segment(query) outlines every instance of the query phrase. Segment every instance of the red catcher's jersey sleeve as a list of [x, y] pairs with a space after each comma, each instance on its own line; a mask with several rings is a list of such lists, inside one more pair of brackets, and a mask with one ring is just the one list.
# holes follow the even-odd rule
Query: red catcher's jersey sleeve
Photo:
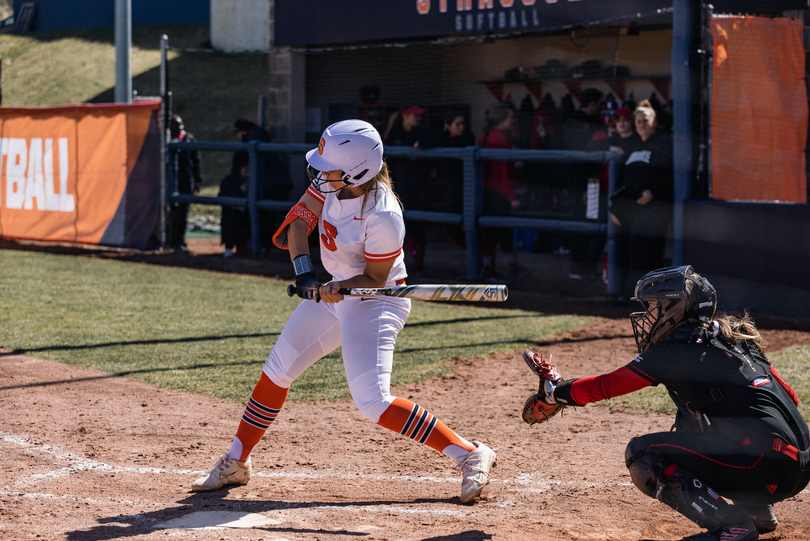
[[649, 381], [640, 376], [623, 366], [610, 373], [576, 380], [571, 384], [570, 395], [573, 402], [579, 405], [583, 405], [630, 393], [651, 385]]

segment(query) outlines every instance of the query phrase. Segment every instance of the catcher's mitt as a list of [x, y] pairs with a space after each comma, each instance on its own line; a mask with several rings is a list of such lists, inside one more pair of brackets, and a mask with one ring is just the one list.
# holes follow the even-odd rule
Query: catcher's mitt
[[549, 397], [549, 392], [555, 384], [563, 379], [557, 367], [550, 362], [552, 357], [547, 362], [543, 357], [528, 350], [524, 350], [523, 358], [527, 364], [539, 377], [540, 381], [538, 393], [531, 395], [524, 405], [522, 417], [525, 422], [530, 425], [545, 422], [565, 408], [564, 404], [558, 403]]
[[562, 411], [565, 406], [559, 403], [551, 404], [546, 403], [541, 395], [537, 394], [533, 394], [526, 400], [523, 410], [522, 417], [525, 422], [530, 425], [544, 422]]

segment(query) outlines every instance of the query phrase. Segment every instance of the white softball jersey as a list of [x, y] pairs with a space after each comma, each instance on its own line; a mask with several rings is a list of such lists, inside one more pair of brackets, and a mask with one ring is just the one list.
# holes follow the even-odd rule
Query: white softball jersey
[[367, 197], [339, 200], [336, 192], [322, 194], [311, 186], [306, 192], [324, 204], [319, 220], [319, 236], [321, 260], [324, 267], [335, 280], [344, 280], [363, 273], [367, 262], [395, 260], [385, 285], [392, 286], [399, 280], [404, 280], [407, 275], [402, 248], [405, 234], [405, 227], [401, 208], [395, 196], [387, 187], [380, 185], [377, 189], [370, 192]]

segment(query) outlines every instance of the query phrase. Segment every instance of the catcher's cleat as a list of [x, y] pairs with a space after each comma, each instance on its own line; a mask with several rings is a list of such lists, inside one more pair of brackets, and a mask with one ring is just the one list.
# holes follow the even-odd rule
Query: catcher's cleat
[[752, 520], [758, 532], [761, 534], [769, 533], [774, 531], [778, 525], [778, 521], [775, 515], [772, 503], [764, 506], [748, 505], [742, 505]]
[[480, 495], [484, 488], [489, 482], [489, 472], [494, 465], [496, 460], [496, 455], [493, 450], [480, 442], [474, 441], [475, 448], [458, 466], [459, 474], [463, 477], [462, 481], [461, 494], [460, 499], [462, 503], [471, 503], [474, 499]]
[[759, 535], [753, 523], [743, 526], [724, 526], [717, 530], [710, 532], [705, 532], [682, 538], [682, 541], [755, 541], [759, 539]]
[[210, 491], [217, 490], [227, 485], [242, 485], [247, 484], [252, 475], [252, 469], [250, 456], [246, 461], [242, 462], [235, 459], [229, 459], [227, 453], [220, 456], [209, 473], [198, 479], [192, 485], [192, 491]]

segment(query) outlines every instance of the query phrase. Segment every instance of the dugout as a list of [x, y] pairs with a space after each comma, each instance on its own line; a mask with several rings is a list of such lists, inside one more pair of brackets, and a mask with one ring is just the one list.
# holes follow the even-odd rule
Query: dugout
[[[275, 2], [270, 116], [275, 132], [291, 142], [310, 141], [331, 121], [349, 116], [365, 117], [379, 126], [400, 103], [418, 103], [428, 109], [432, 121], [449, 107], [467, 107], [473, 128], [479, 135], [485, 110], [496, 100], [508, 96], [517, 104], [527, 102], [537, 109], [548, 94], [558, 105], [567, 97], [576, 107], [578, 92], [591, 86], [622, 99], [656, 98], [670, 114], [675, 144], [676, 202], [670, 256], [675, 265], [686, 261], [713, 278], [721, 292], [720, 304], [723, 309], [748, 309], [786, 315], [806, 315], [810, 289], [794, 277], [797, 260], [802, 268], [810, 255], [806, 175], [807, 93], [804, 78], [804, 20], [807, 1], [721, 0], [709, 3], [683, 0], [555, 2], [472, 0], [425, 0], [389, 3], [384, 10], [371, 0], [331, 5], [309, 0], [279, 0]], [[717, 247], [739, 246], [741, 237], [750, 242], [751, 256]], [[542, 69], [551, 67], [561, 59], [569, 71], [561, 77]], [[363, 87], [377, 97], [371, 104], [361, 96]], [[753, 41], [741, 48], [737, 46], [754, 34]], [[745, 76], [744, 68], [756, 65], [754, 71]], [[751, 265], [751, 258], [768, 263]]]

